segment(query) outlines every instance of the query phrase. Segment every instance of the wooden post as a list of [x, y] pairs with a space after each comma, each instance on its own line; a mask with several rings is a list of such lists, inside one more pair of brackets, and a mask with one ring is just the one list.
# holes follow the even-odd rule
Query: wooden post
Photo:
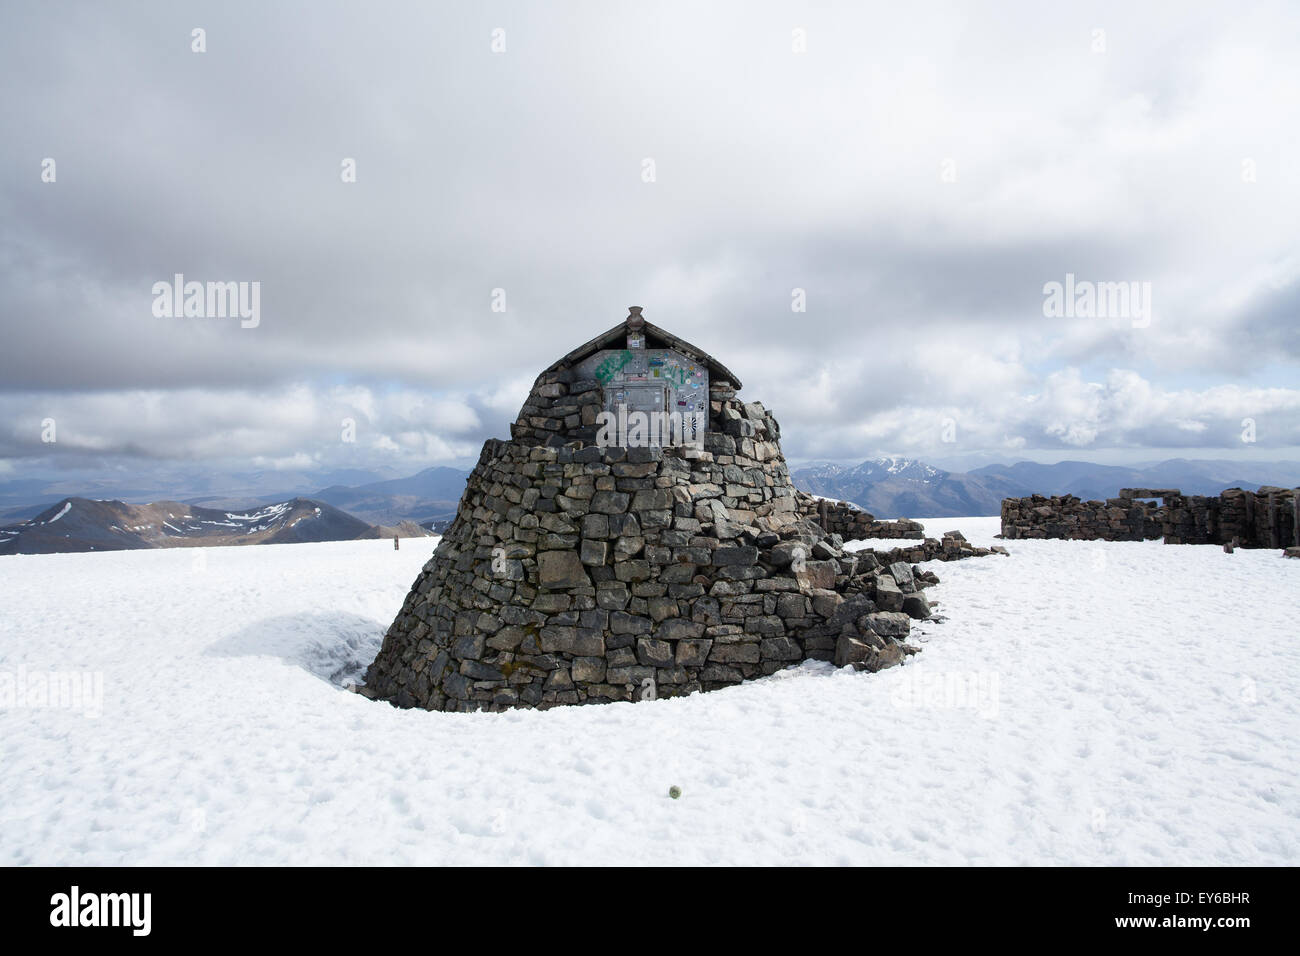
[[396, 534], [393, 539], [394, 550], [399, 550], [399, 538]]

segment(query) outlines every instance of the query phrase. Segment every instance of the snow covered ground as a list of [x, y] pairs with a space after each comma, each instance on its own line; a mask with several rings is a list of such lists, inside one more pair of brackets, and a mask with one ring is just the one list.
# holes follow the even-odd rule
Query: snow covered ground
[[[1300, 565], [1275, 553], [1141, 543], [1009, 542], [1012, 555], [934, 565], [943, 583], [930, 591], [947, 620], [914, 629], [925, 650], [906, 666], [872, 676], [811, 664], [750, 685], [680, 700], [472, 716], [399, 711], [339, 689], [368, 662], [435, 541], [407, 540], [396, 553], [387, 541], [0, 557], [0, 691], [20, 692], [0, 706], [0, 864], [457, 863], [1300, 864], [1300, 640]], [[49, 700], [39, 688], [50, 673], [92, 676], [82, 700]], [[997, 518], [927, 521], [929, 533], [960, 527], [975, 544], [992, 544]]]

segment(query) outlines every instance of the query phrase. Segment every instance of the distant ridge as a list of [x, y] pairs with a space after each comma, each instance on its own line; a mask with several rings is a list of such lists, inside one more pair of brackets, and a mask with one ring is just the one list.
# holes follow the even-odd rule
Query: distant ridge
[[797, 488], [822, 496], [852, 502], [882, 519], [998, 515], [1003, 498], [1036, 494], [1072, 494], [1086, 500], [1114, 497], [1122, 487], [1176, 487], [1187, 494], [1216, 495], [1229, 486], [1255, 489], [1262, 485], [1295, 486], [1300, 483], [1300, 462], [1246, 462], [1176, 459], [1141, 467], [1106, 466], [1073, 460], [1047, 464], [1024, 461], [1008, 465], [990, 464], [965, 473], [946, 471], [910, 458], [878, 457], [853, 465], [817, 463], [794, 468], [791, 475]]
[[454, 516], [469, 474], [467, 470], [439, 466], [425, 469], [409, 477], [385, 480], [354, 486], [335, 485], [316, 492], [312, 498], [331, 504], [363, 519], [377, 524], [394, 525], [404, 521], [412, 521], [427, 526], [436, 523], [446, 524]]
[[304, 498], [295, 498], [242, 511], [205, 508], [172, 501], [161, 501], [148, 504], [129, 504], [119, 501], [69, 497], [27, 520], [0, 529], [0, 554], [33, 554], [185, 547], [318, 542], [428, 534], [422, 528], [409, 522], [395, 528], [375, 527], [325, 502]]

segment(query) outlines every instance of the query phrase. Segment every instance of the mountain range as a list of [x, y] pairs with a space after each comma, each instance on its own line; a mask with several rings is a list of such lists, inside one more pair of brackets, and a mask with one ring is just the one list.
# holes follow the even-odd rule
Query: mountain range
[[183, 547], [316, 542], [399, 536], [423, 536], [430, 533], [409, 521], [396, 528], [371, 525], [324, 502], [295, 498], [242, 512], [206, 508], [173, 501], [162, 501], [146, 504], [128, 504], [121, 501], [69, 497], [25, 521], [0, 528], [0, 555], [126, 550]]
[[796, 487], [820, 496], [853, 502], [880, 518], [950, 517], [1000, 514], [1001, 499], [1036, 494], [1071, 494], [1086, 500], [1114, 497], [1124, 487], [1177, 488], [1185, 494], [1214, 495], [1229, 487], [1255, 488], [1261, 485], [1300, 486], [1300, 462], [1252, 462], [1174, 459], [1148, 465], [1123, 467], [1068, 460], [1048, 465], [1029, 461], [986, 465], [967, 472], [949, 472], [913, 459], [888, 457], [871, 459], [854, 466], [824, 462], [793, 468], [791, 474]]
[[334, 485], [316, 492], [313, 497], [369, 521], [379, 523], [395, 523], [401, 521], [413, 521], [428, 527], [441, 527], [453, 517], [465, 486], [469, 471], [446, 467], [431, 467], [409, 477], [372, 482], [356, 486]]
[[1017, 482], [995, 476], [983, 477], [944, 471], [917, 460], [891, 457], [871, 459], [855, 466], [827, 463], [814, 464], [792, 469], [792, 479], [797, 488], [824, 497], [851, 502], [882, 518], [964, 516], [1000, 513], [1001, 499], [1024, 494]]

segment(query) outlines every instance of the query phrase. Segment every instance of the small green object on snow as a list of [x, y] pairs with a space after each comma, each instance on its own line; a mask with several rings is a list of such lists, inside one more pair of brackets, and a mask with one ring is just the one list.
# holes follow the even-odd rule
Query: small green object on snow
[[678, 799], [681, 795], [681, 788], [675, 785], [670, 787], [668, 792], [670, 797], [673, 799]]

